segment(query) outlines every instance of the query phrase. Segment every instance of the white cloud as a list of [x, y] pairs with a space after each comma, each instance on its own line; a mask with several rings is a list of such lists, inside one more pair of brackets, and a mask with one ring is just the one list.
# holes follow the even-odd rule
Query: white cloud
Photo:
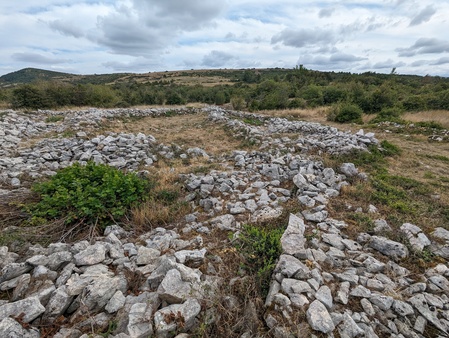
[[[80, 73], [103, 73], [119, 71], [140, 72], [196, 68], [292, 67], [301, 61], [309, 68], [320, 70], [363, 71], [387, 71], [397, 66], [398, 72], [441, 75], [448, 73], [444, 69], [448, 65], [449, 42], [442, 33], [447, 25], [448, 1], [424, 0], [420, 1], [386, 0], [381, 2], [372, 0], [349, 0], [317, 2], [310, 0], [227, 0], [223, 1], [207, 0], [40, 0], [0, 1], [0, 40], [2, 44], [2, 57], [0, 61], [0, 75], [30, 66]], [[423, 55], [433, 55], [428, 61]]]

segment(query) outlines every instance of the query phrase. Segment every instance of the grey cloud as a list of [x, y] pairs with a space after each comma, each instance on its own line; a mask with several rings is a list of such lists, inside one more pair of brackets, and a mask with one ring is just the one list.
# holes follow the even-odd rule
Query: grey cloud
[[326, 66], [329, 68], [337, 68], [341, 66], [339, 65], [346, 64], [351, 64], [368, 59], [366, 58], [344, 53], [338, 52], [329, 56], [325, 56], [317, 55], [319, 56], [305, 55], [299, 59], [298, 64], [307, 64], [319, 66]]
[[438, 53], [449, 52], [449, 41], [441, 40], [434, 38], [420, 38], [411, 46], [407, 48], [397, 48], [396, 50], [399, 56], [403, 56], [408, 57], [420, 54], [429, 54]]
[[156, 51], [163, 49], [175, 43], [177, 37], [185, 31], [194, 31], [213, 24], [213, 20], [222, 10], [224, 6], [221, 2], [196, 0], [189, 1], [177, 0], [152, 1], [144, 0], [132, 0], [129, 6], [122, 5], [113, 13], [98, 18], [97, 31], [90, 34], [89, 39], [109, 48], [115, 53], [127, 55], [148, 57]]
[[430, 5], [425, 8], [412, 19], [409, 25], [409, 26], [413, 26], [421, 24], [421, 23], [429, 21], [432, 16], [436, 13], [436, 9], [431, 5]]
[[147, 72], [153, 69], [162, 67], [162, 60], [158, 57], [155, 56], [154, 59], [150, 59], [141, 57], [129, 62], [120, 62], [114, 61], [104, 62], [102, 65], [115, 71], [122, 72], [132, 71], [136, 71]]
[[409, 65], [413, 67], [418, 67], [428, 64], [429, 62], [425, 60], [418, 60], [413, 62]]
[[365, 60], [368, 58], [354, 56], [354, 55], [342, 53], [336, 53], [330, 56], [329, 60], [331, 62], [337, 63], [342, 62], [355, 62]]
[[16, 53], [11, 55], [12, 58], [16, 61], [39, 64], [59, 64], [69, 62], [71, 61], [67, 59], [61, 59], [49, 57], [40, 54], [34, 53], [29, 53], [26, 52], [22, 53]]
[[319, 11], [318, 15], [320, 18], [329, 17], [332, 15], [335, 10], [335, 8], [324, 8]]
[[48, 23], [49, 27], [54, 30], [66, 36], [71, 36], [77, 38], [79, 38], [84, 36], [84, 34], [80, 28], [80, 27], [68, 22], [63, 22], [59, 20], [55, 20]]
[[212, 51], [208, 54], [204, 56], [201, 65], [214, 68], [217, 67], [222, 67], [228, 65], [229, 67], [229, 62], [238, 59], [237, 57], [232, 54], [220, 51], [219, 51], [213, 50], [215, 51]]
[[301, 30], [286, 29], [272, 37], [271, 42], [272, 44], [281, 43], [286, 46], [295, 47], [299, 47], [331, 44], [337, 41], [335, 34], [330, 30], [325, 30], [317, 28], [318, 29], [299, 29]]
[[437, 65], [448, 64], [449, 62], [449, 57], [444, 57], [440, 58], [432, 62], [431, 65]]
[[388, 59], [388, 60], [380, 62], [375, 63], [372, 67], [374, 69], [396, 68], [405, 66], [406, 65], [405, 63], [401, 61], [395, 62], [391, 59]]
[[449, 64], [449, 57], [441, 57], [441, 58], [434, 60], [418, 60], [411, 63], [410, 66], [415, 67], [419, 67], [425, 65], [432, 65], [436, 66], [445, 64]]

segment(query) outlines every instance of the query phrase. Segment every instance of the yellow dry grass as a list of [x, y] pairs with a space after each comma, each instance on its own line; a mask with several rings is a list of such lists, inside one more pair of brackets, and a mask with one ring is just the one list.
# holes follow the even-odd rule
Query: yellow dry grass
[[449, 129], [449, 111], [441, 110], [429, 110], [431, 111], [411, 112], [406, 113], [401, 117], [405, 120], [413, 122], [430, 122], [432, 121], [440, 123], [444, 127]]
[[[156, 167], [152, 167], [148, 169], [151, 180], [156, 183], [152, 190], [150, 199], [131, 210], [131, 222], [134, 228], [139, 232], [144, 232], [159, 226], [164, 226], [175, 223], [190, 211], [189, 205], [183, 201], [183, 186], [179, 181], [179, 174], [182, 171], [179, 166], [171, 166], [161, 161]], [[168, 199], [163, 197], [168, 195]]]
[[197, 114], [179, 115], [168, 117], [149, 117], [128, 121], [113, 120], [104, 126], [105, 131], [123, 132], [151, 134], [160, 142], [166, 144], [174, 143], [182, 147], [199, 147], [205, 150], [208, 154], [215, 155], [219, 155], [239, 147], [240, 141], [234, 138], [224, 130], [222, 126], [209, 121], [206, 113], [195, 113]]
[[274, 117], [279, 117], [293, 119], [310, 121], [311, 122], [321, 122], [326, 121], [327, 112], [329, 108], [327, 107], [318, 107], [320, 108], [306, 109], [294, 109], [272, 110], [264, 110], [257, 112], [259, 114]]

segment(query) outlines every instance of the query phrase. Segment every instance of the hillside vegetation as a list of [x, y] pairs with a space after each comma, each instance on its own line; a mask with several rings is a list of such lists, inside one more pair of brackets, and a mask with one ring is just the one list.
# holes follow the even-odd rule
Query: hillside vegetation
[[340, 122], [357, 121], [363, 113], [373, 114], [382, 112], [378, 119], [398, 117], [401, 113], [428, 110], [449, 110], [449, 79], [439, 77], [390, 74], [379, 74], [370, 72], [359, 74], [312, 71], [301, 66], [291, 69], [199, 70], [135, 74], [76, 75], [30, 69], [26, 69], [0, 77], [0, 101], [4, 107], [19, 109], [60, 109], [66, 107], [76, 107], [89, 106], [109, 108], [143, 105], [177, 105], [196, 102], [221, 105], [230, 103], [235, 110], [247, 109], [253, 111], [278, 109], [311, 108], [322, 106], [333, 106], [333, 113], [330, 118]]

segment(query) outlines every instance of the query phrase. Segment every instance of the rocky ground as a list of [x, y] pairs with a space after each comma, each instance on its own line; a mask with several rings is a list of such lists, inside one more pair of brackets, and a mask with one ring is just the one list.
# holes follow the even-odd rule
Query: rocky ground
[[[143, 171], [163, 160], [200, 158], [217, 166], [207, 172], [181, 174], [191, 211], [182, 222], [141, 234], [126, 230], [117, 224], [111, 224], [101, 237], [71, 243], [55, 242], [44, 248], [40, 244], [29, 245], [18, 254], [6, 246], [0, 247], [0, 337], [190, 337], [207, 336], [207, 327], [225, 325], [224, 310], [242, 309], [240, 318], [234, 318], [233, 331], [236, 337], [301, 337], [318, 336], [343, 337], [447, 337], [449, 332], [449, 231], [440, 227], [427, 234], [414, 224], [404, 223], [400, 229], [409, 242], [408, 246], [385, 237], [390, 225], [380, 217], [372, 234], [347, 232], [348, 225], [343, 221], [331, 218], [327, 207], [330, 199], [338, 199], [341, 191], [355, 179], [364, 180], [369, 178], [351, 163], [343, 163], [338, 169], [326, 168], [319, 155], [367, 151], [369, 145], [380, 145], [373, 133], [350, 133], [316, 123], [295, 121], [227, 110], [216, 107], [199, 109], [127, 109], [57, 112], [43, 111], [32, 115], [9, 111], [3, 112], [0, 119], [0, 198], [6, 203], [19, 193], [24, 195], [31, 183], [75, 162], [93, 161], [128, 170]], [[289, 215], [287, 228], [281, 239], [282, 251], [273, 274], [268, 295], [262, 304], [247, 298], [241, 299], [229, 290], [245, 284], [246, 275], [229, 276], [227, 266], [236, 249], [222, 245], [217, 251], [217, 236], [236, 238], [245, 223], [256, 223], [280, 217], [289, 203], [295, 204], [298, 211]], [[121, 117], [163, 116], [168, 113], [173, 114], [207, 113], [210, 122], [222, 125], [253, 146], [253, 150], [236, 149], [225, 154], [208, 154], [202, 145], [184, 148], [178, 145], [159, 143], [155, 137], [144, 133], [102, 132], [101, 127], [105, 120]], [[411, 254], [410, 247], [414, 251], [430, 250], [444, 262], [427, 269], [423, 275], [412, 272], [400, 264]], [[356, 212], [376, 214], [376, 206]], [[217, 328], [214, 336], [221, 336]]]

